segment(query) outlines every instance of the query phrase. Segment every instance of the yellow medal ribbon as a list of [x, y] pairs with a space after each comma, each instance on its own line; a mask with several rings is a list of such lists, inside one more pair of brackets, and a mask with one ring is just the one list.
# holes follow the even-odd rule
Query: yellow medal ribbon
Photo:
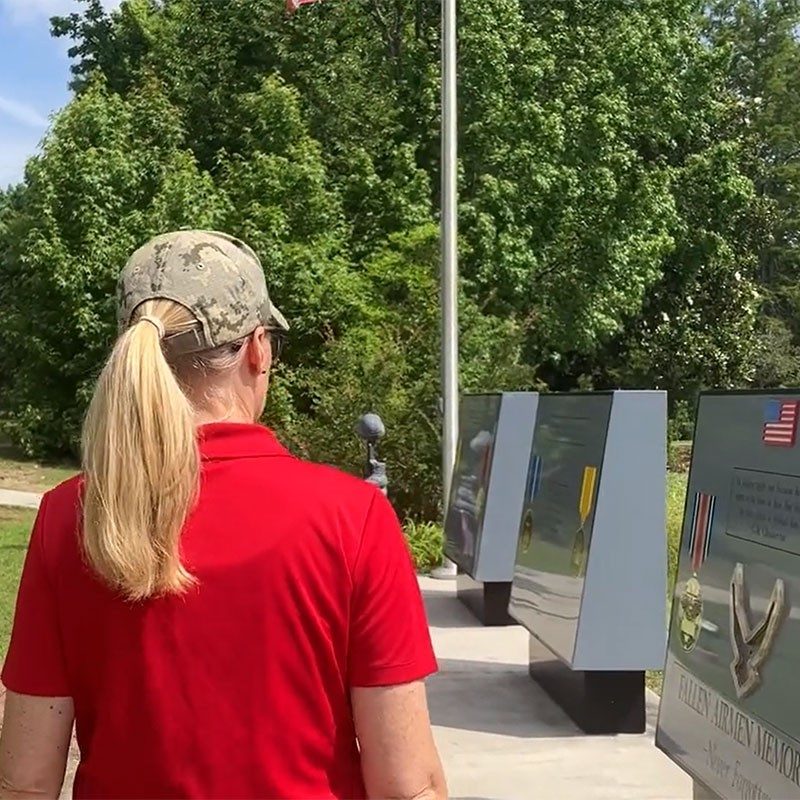
[[584, 468], [582, 486], [579, 501], [579, 511], [581, 526], [582, 528], [592, 509], [598, 469], [595, 467], [588, 466]]

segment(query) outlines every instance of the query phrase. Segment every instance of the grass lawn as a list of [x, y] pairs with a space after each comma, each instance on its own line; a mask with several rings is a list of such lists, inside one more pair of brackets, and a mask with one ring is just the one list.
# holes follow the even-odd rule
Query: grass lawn
[[46, 491], [72, 476], [78, 471], [76, 466], [69, 464], [41, 464], [24, 458], [10, 445], [0, 440], [0, 488], [41, 493]]
[[0, 507], [0, 653], [4, 654], [7, 648], [20, 574], [26, 551], [35, 512], [31, 511]]
[[[671, 588], [674, 583], [678, 560], [681, 529], [683, 521], [684, 506], [688, 479], [688, 473], [669, 473], [667, 489], [667, 531], [668, 553], [668, 584], [667, 588], [668, 596], [668, 621], [670, 616], [671, 606]], [[648, 671], [646, 681], [649, 688], [660, 694], [663, 675], [661, 671]]]

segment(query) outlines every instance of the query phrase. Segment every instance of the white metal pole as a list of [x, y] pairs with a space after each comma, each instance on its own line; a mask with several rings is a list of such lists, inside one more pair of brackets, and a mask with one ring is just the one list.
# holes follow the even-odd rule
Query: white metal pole
[[[457, 445], [459, 388], [458, 373], [458, 267], [457, 242], [457, 0], [442, 0], [442, 32], [441, 101], [442, 105], [441, 148], [441, 239], [442, 375], [443, 419], [442, 454], [442, 480], [444, 496], [443, 508], [446, 516]], [[454, 578], [457, 566], [445, 558], [442, 567], [434, 571], [434, 576], [440, 578]]]

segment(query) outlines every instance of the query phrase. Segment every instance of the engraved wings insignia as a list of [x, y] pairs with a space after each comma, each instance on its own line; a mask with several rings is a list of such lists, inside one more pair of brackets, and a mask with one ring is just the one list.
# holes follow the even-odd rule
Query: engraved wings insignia
[[751, 618], [749, 596], [745, 583], [744, 566], [737, 562], [731, 579], [730, 590], [730, 635], [734, 658], [730, 666], [733, 682], [739, 698], [746, 697], [758, 688], [762, 679], [760, 670], [770, 656], [778, 633], [785, 615], [786, 605], [784, 580], [776, 579], [765, 615], [752, 628], [750, 622]]

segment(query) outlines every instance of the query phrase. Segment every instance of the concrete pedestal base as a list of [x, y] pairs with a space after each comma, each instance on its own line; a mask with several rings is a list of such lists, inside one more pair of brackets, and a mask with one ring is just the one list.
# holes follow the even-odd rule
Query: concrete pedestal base
[[645, 685], [645, 671], [573, 671], [534, 637], [529, 636], [529, 671], [531, 676], [586, 734], [643, 733], [646, 727]]
[[469, 575], [460, 571], [457, 577], [457, 598], [486, 626], [499, 626], [514, 625], [517, 623], [508, 615], [508, 610], [511, 588], [511, 582], [485, 582], [477, 581]]

